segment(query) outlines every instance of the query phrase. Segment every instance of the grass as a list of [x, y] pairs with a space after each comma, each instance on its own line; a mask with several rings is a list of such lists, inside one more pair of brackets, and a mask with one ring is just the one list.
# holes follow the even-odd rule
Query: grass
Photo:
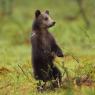
[[[10, 17], [6, 16], [2, 17], [0, 14], [0, 95], [39, 95], [69, 95], [95, 95], [95, 84], [93, 83], [89, 85], [85, 83], [84, 83], [80, 86], [77, 85], [76, 80], [78, 77], [82, 77], [85, 75], [89, 75], [90, 80], [91, 80], [95, 81], [95, 74], [94, 76], [95, 70], [95, 44], [94, 46], [95, 41], [95, 37], [94, 32], [95, 28], [94, 15], [94, 6], [95, 8], [94, 0], [85, 0], [84, 6], [85, 6], [87, 17], [89, 20], [91, 24], [90, 28], [88, 30], [84, 27], [86, 26], [84, 21], [81, 16], [80, 14], [79, 17], [72, 21], [70, 21], [66, 18], [69, 16], [74, 16], [77, 14], [78, 10], [79, 9], [75, 0], [70, 0], [72, 1], [66, 0], [37, 0], [39, 1], [31, 0], [28, 1], [24, 0], [17, 0], [13, 3], [15, 4], [13, 8], [13, 13]], [[46, 10], [47, 8], [50, 12], [50, 14], [54, 19], [57, 23], [54, 27], [50, 29], [51, 32], [54, 36], [57, 42], [63, 51], [65, 55], [66, 56], [62, 59], [57, 57], [54, 62], [63, 73], [64, 71], [61, 64], [64, 60], [64, 64], [68, 71], [69, 77], [71, 81], [73, 77], [74, 78], [76, 79], [73, 81], [73, 84], [69, 85], [69, 88], [65, 87], [52, 90], [47, 89], [49, 90], [42, 92], [44, 93], [37, 92], [36, 87], [36, 83], [39, 82], [35, 80], [33, 76], [33, 72], [31, 62], [31, 47], [30, 43], [31, 27], [34, 16], [34, 11], [37, 9]], [[1, 14], [1, 10], [0, 8], [0, 12]]]
[[[29, 95], [38, 95], [39, 93], [36, 89], [36, 85], [37, 81], [34, 79], [33, 74], [31, 67], [31, 46], [22, 45], [12, 46], [9, 45], [9, 46], [5, 44], [4, 46], [0, 48], [1, 49], [0, 54], [0, 87], [0, 95], [7, 95], [5, 94], [12, 95], [24, 95], [22, 94]], [[55, 60], [55, 64], [63, 71], [61, 62], [64, 60], [65, 67], [67, 67], [69, 73], [69, 77], [77, 77], [85, 74], [89, 74], [87, 73], [92, 70], [94, 72], [94, 70], [92, 67], [90, 70], [90, 65], [87, 63], [91, 63], [95, 62], [94, 56], [87, 56], [83, 55], [85, 56], [78, 56], [80, 63], [78, 63], [70, 56], [65, 57], [64, 59], [56, 58]], [[94, 83], [93, 86], [85, 86], [79, 87], [76, 85], [70, 85], [71, 88], [70, 89], [66, 88], [59, 88], [55, 90], [57, 91], [48, 90], [42, 93], [39, 94], [43, 95], [45, 94], [49, 95], [53, 95], [51, 94], [58, 95], [77, 95], [75, 94], [81, 95], [81, 92], [84, 95], [94, 95], [95, 93]], [[94, 74], [93, 72], [92, 76], [94, 76]], [[21, 69], [22, 67], [23, 71]], [[4, 42], [2, 43], [4, 44]], [[24, 70], [24, 74], [23, 72]]]

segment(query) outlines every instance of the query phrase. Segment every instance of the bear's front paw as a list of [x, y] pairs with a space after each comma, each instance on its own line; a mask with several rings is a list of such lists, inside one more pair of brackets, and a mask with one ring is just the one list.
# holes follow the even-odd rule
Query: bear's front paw
[[63, 53], [59, 51], [56, 52], [56, 53], [58, 57], [64, 57]]

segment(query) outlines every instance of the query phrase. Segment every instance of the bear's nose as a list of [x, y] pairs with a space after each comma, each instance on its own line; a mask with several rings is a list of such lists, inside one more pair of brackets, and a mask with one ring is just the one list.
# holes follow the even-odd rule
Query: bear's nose
[[54, 25], [55, 25], [56, 22], [51, 23]]

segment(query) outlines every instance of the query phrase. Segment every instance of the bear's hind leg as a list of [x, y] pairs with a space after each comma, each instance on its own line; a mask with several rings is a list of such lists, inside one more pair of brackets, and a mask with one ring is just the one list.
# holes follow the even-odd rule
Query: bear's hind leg
[[62, 76], [60, 70], [55, 66], [52, 68], [53, 72], [53, 77], [55, 80], [55, 85], [56, 83], [59, 88], [61, 85], [62, 80]]

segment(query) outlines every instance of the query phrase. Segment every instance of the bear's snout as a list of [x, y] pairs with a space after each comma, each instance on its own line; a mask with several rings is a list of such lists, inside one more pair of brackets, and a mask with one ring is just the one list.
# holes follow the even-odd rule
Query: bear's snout
[[56, 22], [53, 21], [51, 24], [51, 25], [48, 26], [50, 27], [54, 26]]
[[55, 21], [51, 23], [53, 24], [54, 26], [56, 22]]

